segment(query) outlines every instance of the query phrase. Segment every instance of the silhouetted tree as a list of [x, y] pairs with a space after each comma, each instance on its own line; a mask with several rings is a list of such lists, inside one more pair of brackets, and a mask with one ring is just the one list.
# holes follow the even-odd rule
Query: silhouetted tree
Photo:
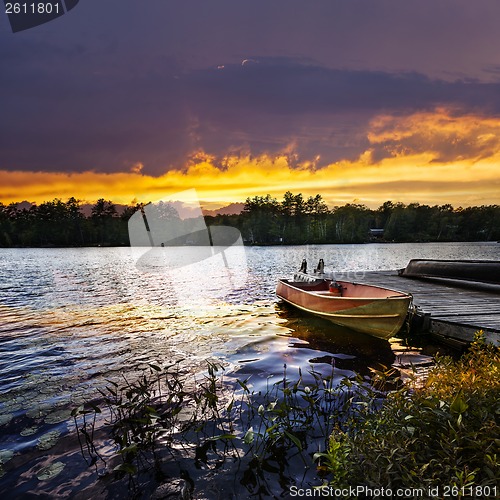
[[[280, 202], [270, 195], [247, 198], [242, 214], [205, 217], [206, 225], [227, 225], [239, 228], [245, 241], [252, 244], [356, 243], [369, 241], [369, 228], [384, 229], [385, 241], [411, 242], [416, 241], [495, 241], [500, 239], [500, 206], [496, 205], [454, 209], [450, 204], [432, 206], [413, 203], [408, 205], [398, 202], [387, 201], [374, 211], [361, 204], [349, 204], [328, 209], [320, 194], [304, 199], [302, 194], [294, 194], [287, 190]], [[145, 205], [135, 202], [119, 215], [112, 201], [101, 198], [91, 207], [91, 214], [88, 218], [83, 215], [80, 201], [72, 197], [65, 202], [57, 198], [37, 205], [11, 203], [7, 205], [0, 202], [0, 246], [70, 246], [93, 245], [128, 245], [128, 220], [138, 210], [144, 209]], [[199, 220], [194, 218], [181, 220], [173, 204], [160, 202], [145, 209], [161, 230], [162, 221], [182, 225], [182, 234], [196, 231], [200, 227]]]
[[264, 197], [260, 196], [256, 196], [253, 198], [247, 198], [242, 212], [243, 222], [243, 235], [245, 239], [253, 244], [267, 244], [280, 242], [279, 218], [280, 214], [280, 206], [277, 200], [268, 194]]

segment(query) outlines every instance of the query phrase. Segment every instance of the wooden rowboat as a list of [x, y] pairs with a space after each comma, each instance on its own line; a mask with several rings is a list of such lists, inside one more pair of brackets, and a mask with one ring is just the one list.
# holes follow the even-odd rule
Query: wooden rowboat
[[330, 279], [317, 279], [310, 282], [279, 279], [277, 286], [276, 293], [278, 297], [290, 304], [304, 311], [311, 313], [329, 320], [336, 324], [380, 338], [387, 339], [398, 333], [404, 323], [412, 298], [410, 294], [380, 287], [343, 281], [334, 281]]

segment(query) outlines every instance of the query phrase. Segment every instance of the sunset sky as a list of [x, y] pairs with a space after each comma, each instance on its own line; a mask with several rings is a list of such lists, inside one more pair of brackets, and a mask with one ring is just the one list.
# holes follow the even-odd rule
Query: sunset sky
[[4, 13], [0, 17], [0, 202], [26, 201], [39, 202], [73, 196], [89, 203], [101, 197], [120, 203], [155, 200], [189, 188], [196, 188], [205, 208], [216, 208], [268, 193], [280, 198], [287, 189], [307, 196], [320, 193], [330, 206], [354, 202], [376, 207], [386, 200], [464, 206], [500, 203], [500, 4], [495, 0], [272, 0], [245, 2], [232, 0], [82, 0], [71, 12], [45, 25], [13, 34]]

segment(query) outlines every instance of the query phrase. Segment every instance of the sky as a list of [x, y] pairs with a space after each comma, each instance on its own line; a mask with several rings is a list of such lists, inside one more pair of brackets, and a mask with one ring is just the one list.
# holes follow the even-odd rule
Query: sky
[[102, 197], [121, 203], [151, 201], [194, 187], [205, 208], [213, 209], [269, 193], [279, 198], [288, 190], [308, 196], [320, 193], [330, 206], [359, 202], [374, 208], [387, 200], [465, 206], [500, 203], [500, 4], [497, 0], [301, 0], [245, 1], [223, 0], [81, 0], [75, 8], [58, 19], [29, 30], [12, 34], [6, 15], [0, 15], [0, 203], [28, 200], [35, 203], [73, 196], [88, 203]]

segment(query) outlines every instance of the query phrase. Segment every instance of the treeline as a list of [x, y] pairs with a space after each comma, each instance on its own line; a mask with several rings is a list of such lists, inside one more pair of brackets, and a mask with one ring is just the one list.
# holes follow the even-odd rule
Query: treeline
[[[246, 244], [262, 245], [279, 244], [358, 243], [373, 241], [408, 242], [450, 241], [500, 241], [500, 206], [496, 205], [462, 208], [454, 208], [449, 204], [438, 206], [386, 202], [374, 210], [360, 204], [348, 204], [329, 209], [319, 194], [305, 199], [303, 195], [286, 192], [281, 202], [269, 195], [247, 198], [242, 213], [234, 215], [204, 216], [207, 226], [220, 225], [233, 226], [240, 230]], [[59, 199], [28, 207], [15, 204], [5, 205], [0, 202], [0, 247], [93, 246], [129, 246], [128, 219], [144, 204], [138, 204], [120, 209], [110, 200], [99, 199], [90, 209], [88, 215], [83, 214], [81, 203], [73, 197], [65, 202]]]
[[432, 206], [413, 203], [408, 205], [387, 201], [374, 210], [360, 204], [348, 204], [328, 209], [320, 194], [306, 199], [300, 194], [294, 195], [288, 191], [281, 202], [271, 196], [248, 198], [242, 213], [234, 219], [236, 226], [240, 228], [244, 237], [251, 244], [361, 243], [375, 240], [393, 242], [468, 241], [496, 241], [500, 239], [500, 206], [496, 205], [462, 208], [455, 208], [449, 204]]
[[17, 204], [4, 205], [0, 201], [0, 246], [7, 247], [87, 246], [107, 245], [111, 246], [125, 246], [129, 244], [127, 222], [129, 217], [135, 212], [138, 207], [128, 207], [119, 214], [115, 204], [109, 200], [99, 199], [91, 208], [90, 216], [85, 216], [81, 209], [81, 203], [73, 197], [65, 202], [59, 199], [28, 207], [19, 208]]

